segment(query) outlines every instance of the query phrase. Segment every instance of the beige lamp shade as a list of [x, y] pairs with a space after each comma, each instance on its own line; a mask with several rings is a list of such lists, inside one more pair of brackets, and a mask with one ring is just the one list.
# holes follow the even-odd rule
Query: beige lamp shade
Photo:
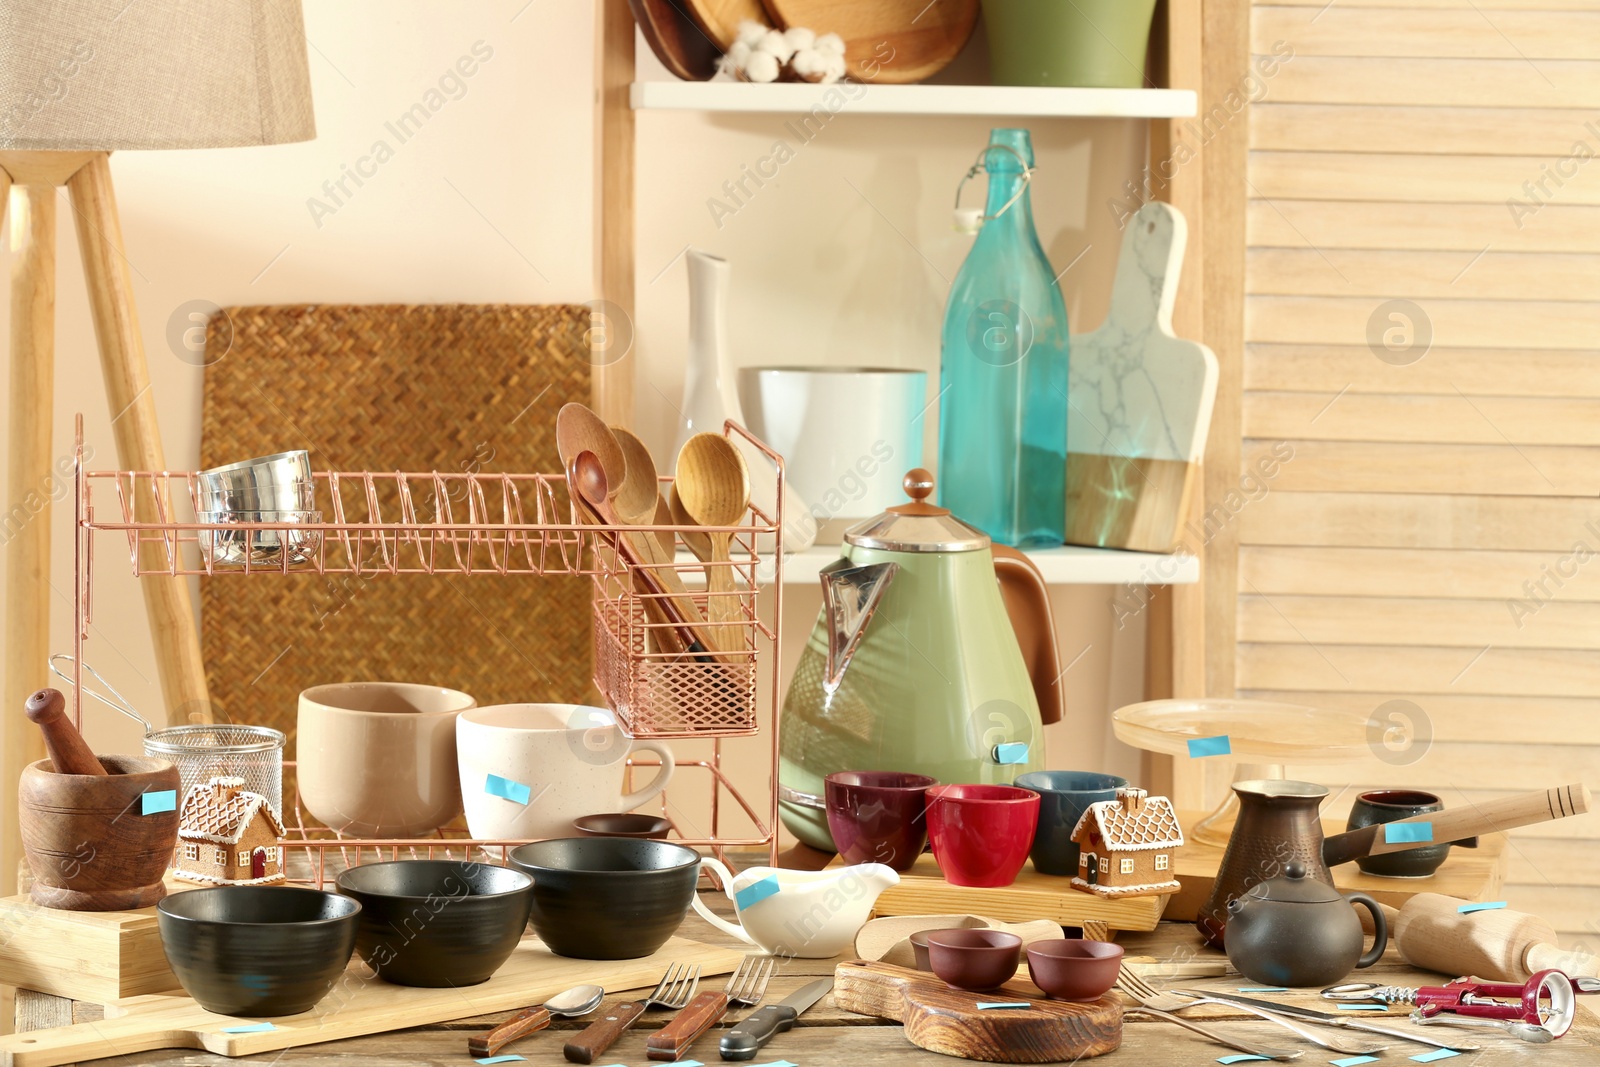
[[226, 147], [286, 143], [314, 138], [315, 129], [300, 0], [0, 0], [0, 150], [95, 151]]

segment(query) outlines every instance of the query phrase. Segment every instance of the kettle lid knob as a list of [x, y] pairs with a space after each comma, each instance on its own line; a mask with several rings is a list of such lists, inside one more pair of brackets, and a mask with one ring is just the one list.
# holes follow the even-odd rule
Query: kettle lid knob
[[1286, 878], [1297, 880], [1304, 879], [1307, 874], [1306, 866], [1301, 862], [1296, 860], [1288, 863], [1285, 870]]
[[922, 503], [932, 494], [934, 487], [934, 479], [931, 473], [927, 469], [918, 467], [911, 470], [906, 474], [903, 480], [903, 488], [907, 496], [918, 503]]

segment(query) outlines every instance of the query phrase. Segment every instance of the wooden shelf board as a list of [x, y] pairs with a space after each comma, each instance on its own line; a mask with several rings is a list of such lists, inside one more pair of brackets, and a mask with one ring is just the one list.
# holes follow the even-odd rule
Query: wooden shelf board
[[803, 114], [819, 106], [831, 114], [864, 114], [1138, 118], [1182, 118], [1197, 114], [1196, 94], [1192, 90], [1127, 88], [1083, 88], [974, 85], [868, 85], [854, 82], [828, 86], [799, 83], [756, 84], [731, 81], [637, 81], [631, 84], [630, 103], [635, 110], [674, 110]]
[[[1066, 545], [1052, 548], [1026, 550], [1026, 554], [1039, 568], [1048, 585], [1111, 585], [1134, 584], [1169, 585], [1196, 583], [1199, 578], [1199, 560], [1194, 555], [1149, 553]], [[816, 585], [820, 569], [839, 557], [840, 545], [815, 545], [801, 553], [790, 554], [784, 561], [784, 584]]]

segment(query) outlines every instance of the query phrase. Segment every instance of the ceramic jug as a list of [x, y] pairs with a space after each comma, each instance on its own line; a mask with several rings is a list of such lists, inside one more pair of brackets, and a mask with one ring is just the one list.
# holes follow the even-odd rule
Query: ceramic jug
[[733, 924], [712, 912], [697, 893], [691, 902], [700, 916], [722, 931], [775, 955], [813, 959], [831, 958], [852, 944], [856, 934], [869, 918], [875, 902], [884, 889], [899, 883], [899, 874], [883, 864], [867, 863], [820, 871], [804, 871], [766, 867], [748, 867], [735, 876], [713, 858], [703, 858], [703, 865], [716, 871], [736, 911], [738, 922]]
[[[1383, 911], [1374, 899], [1363, 893], [1342, 894], [1332, 886], [1310, 877], [1299, 861], [1289, 863], [1283, 876], [1259, 883], [1227, 904], [1230, 915], [1226, 941], [1228, 960], [1247, 978], [1264, 984], [1289, 987], [1320, 987], [1339, 982], [1354, 969], [1369, 967], [1381, 959], [1387, 945], [1387, 925]], [[1363, 954], [1363, 931], [1352, 904], [1363, 906], [1370, 912], [1374, 927], [1374, 944]]]
[[1047, 587], [1035, 566], [1020, 551], [992, 545], [986, 535], [926, 500], [934, 490], [932, 475], [919, 468], [907, 474], [904, 485], [911, 500], [845, 531], [841, 558], [822, 569], [823, 608], [798, 664], [783, 705], [780, 739], [780, 808], [785, 825], [807, 846], [834, 852], [823, 801], [826, 774], [848, 770], [893, 770], [929, 775], [944, 783], [1010, 784], [1018, 775], [1045, 767], [1042, 726], [1062, 717], [1059, 671]]

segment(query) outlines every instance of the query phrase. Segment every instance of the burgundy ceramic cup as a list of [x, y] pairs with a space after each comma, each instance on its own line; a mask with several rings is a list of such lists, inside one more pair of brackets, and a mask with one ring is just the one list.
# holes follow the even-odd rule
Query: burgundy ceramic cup
[[951, 988], [972, 991], [986, 991], [998, 988], [1014, 976], [1020, 963], [1022, 940], [1019, 935], [978, 927], [927, 931], [929, 960], [932, 971]]
[[933, 777], [896, 771], [844, 771], [825, 776], [825, 797], [828, 825], [834, 844], [847, 864], [882, 863], [898, 871], [909, 870], [923, 850], [927, 839], [925, 811], [927, 789], [938, 784]]
[[947, 882], [960, 886], [993, 888], [1010, 885], [1021, 871], [1033, 843], [1040, 807], [1040, 796], [1036, 792], [1012, 786], [967, 784], [930, 787], [927, 799], [928, 832], [935, 857]]
[[1121, 946], [1107, 942], [1075, 939], [1058, 939], [1034, 942], [1028, 945], [1026, 951], [1031, 981], [1053, 999], [1085, 1002], [1094, 1001], [1111, 989], [1119, 974], [1124, 951]]

